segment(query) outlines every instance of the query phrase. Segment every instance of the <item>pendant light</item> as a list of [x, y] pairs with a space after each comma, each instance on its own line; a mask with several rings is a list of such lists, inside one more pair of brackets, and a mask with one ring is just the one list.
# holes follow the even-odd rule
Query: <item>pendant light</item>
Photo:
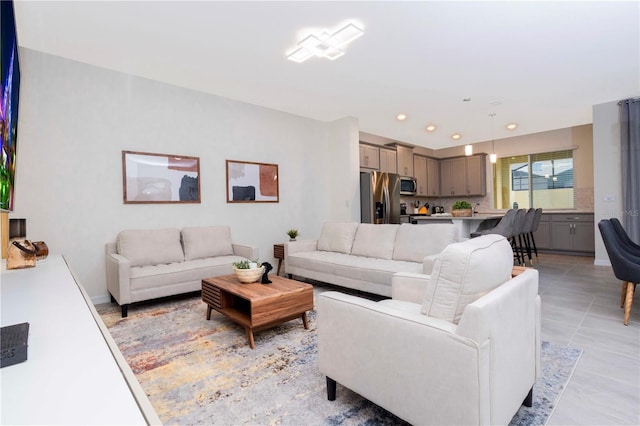
[[495, 150], [494, 129], [494, 118], [496, 114], [494, 113], [490, 113], [489, 116], [491, 117], [492, 121], [492, 152], [489, 157], [490, 161], [490, 163], [495, 164], [497, 160], [497, 155], [495, 154]]

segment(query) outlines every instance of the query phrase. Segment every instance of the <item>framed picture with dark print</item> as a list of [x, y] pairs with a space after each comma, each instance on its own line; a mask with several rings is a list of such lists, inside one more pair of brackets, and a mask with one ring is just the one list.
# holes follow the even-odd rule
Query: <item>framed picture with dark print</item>
[[174, 203], [201, 203], [200, 195], [199, 158], [186, 156], [161, 154], [127, 151], [122, 151], [123, 175], [123, 199], [125, 204]]
[[226, 167], [227, 203], [244, 203], [279, 202], [278, 164], [273, 164], [226, 160]]

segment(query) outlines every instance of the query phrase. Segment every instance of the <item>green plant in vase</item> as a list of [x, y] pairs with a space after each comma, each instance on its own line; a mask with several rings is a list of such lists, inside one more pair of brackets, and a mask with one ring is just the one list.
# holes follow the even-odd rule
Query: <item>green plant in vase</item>
[[295, 241], [297, 237], [299, 234], [298, 230], [294, 228], [293, 228], [289, 230], [285, 233], [289, 236], [290, 241]]
[[472, 207], [471, 203], [468, 202], [463, 200], [459, 200], [454, 203], [452, 207], [452, 215], [455, 216], [472, 216]]
[[235, 262], [233, 262], [233, 266], [237, 269], [251, 269], [255, 268], [260, 264], [258, 259], [254, 260], [250, 260], [246, 259], [241, 261]]

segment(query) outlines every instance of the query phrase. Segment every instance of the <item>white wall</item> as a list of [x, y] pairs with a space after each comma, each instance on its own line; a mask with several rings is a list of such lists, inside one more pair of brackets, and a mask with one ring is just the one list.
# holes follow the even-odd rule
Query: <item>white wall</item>
[[594, 200], [595, 242], [596, 248], [594, 265], [611, 265], [597, 225], [600, 220], [616, 217], [622, 220], [622, 195], [619, 108], [616, 101], [593, 106], [594, 172]]
[[[10, 218], [26, 218], [28, 238], [47, 241], [51, 253], [62, 253], [96, 304], [108, 300], [105, 281], [104, 244], [115, 239], [122, 229], [198, 226], [230, 224], [234, 241], [253, 244], [259, 247], [261, 260], [273, 261], [273, 243], [286, 241], [285, 231], [296, 226], [304, 239], [318, 237], [323, 221], [359, 219], [359, 204], [346, 201], [356, 199], [358, 188], [352, 181], [358, 176], [357, 154], [358, 150], [357, 122], [352, 118], [325, 123], [87, 65], [27, 49], [21, 49], [22, 84], [20, 106], [15, 209]], [[121, 150], [196, 156], [200, 158], [201, 204], [123, 205]], [[225, 189], [225, 159], [279, 164], [280, 203], [227, 204]]]

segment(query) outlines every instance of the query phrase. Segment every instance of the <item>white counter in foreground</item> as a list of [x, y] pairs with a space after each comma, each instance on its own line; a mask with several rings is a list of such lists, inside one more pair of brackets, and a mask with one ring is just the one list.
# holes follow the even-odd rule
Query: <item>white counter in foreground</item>
[[3, 262], [1, 278], [0, 322], [2, 326], [26, 322], [30, 324], [28, 340], [27, 361], [0, 369], [0, 424], [129, 425], [162, 424], [98, 315], [81, 285], [76, 282], [62, 256], [50, 256], [34, 268], [7, 271]]

